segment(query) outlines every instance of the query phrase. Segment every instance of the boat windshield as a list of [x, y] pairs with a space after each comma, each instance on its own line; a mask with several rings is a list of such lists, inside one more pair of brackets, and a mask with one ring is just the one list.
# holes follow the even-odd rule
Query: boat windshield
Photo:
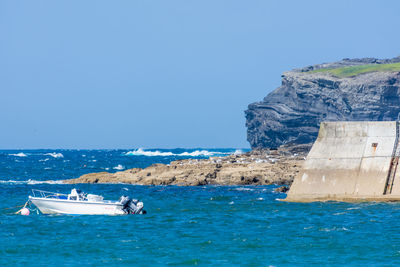
[[42, 190], [32, 189], [32, 193], [34, 197], [45, 198], [65, 199], [69, 198], [67, 194], [63, 194], [55, 192], [44, 191]]

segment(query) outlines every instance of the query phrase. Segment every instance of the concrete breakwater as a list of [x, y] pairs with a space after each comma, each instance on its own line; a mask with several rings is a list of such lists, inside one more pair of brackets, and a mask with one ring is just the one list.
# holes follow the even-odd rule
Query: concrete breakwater
[[143, 169], [136, 168], [114, 173], [104, 172], [85, 174], [78, 178], [62, 181], [65, 183], [126, 183], [144, 185], [176, 185], [191, 186], [212, 184], [219, 185], [254, 185], [277, 184], [291, 184], [298, 171], [311, 145], [304, 146], [288, 147], [283, 147], [277, 150], [272, 150], [254, 151], [238, 155], [232, 155], [224, 157], [214, 157], [207, 159], [189, 159], [174, 161], [169, 164], [155, 164]]
[[321, 123], [318, 137], [311, 149], [301, 169], [290, 188], [286, 200], [290, 201], [301, 202], [335, 200], [342, 201], [400, 201], [400, 173], [397, 169], [400, 154], [399, 123], [394, 121], [386, 121], [384, 122], [325, 122]]

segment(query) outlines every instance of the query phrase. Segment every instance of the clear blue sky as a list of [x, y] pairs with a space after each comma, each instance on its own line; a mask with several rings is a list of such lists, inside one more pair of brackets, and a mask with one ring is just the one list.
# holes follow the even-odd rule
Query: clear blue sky
[[247, 147], [244, 111], [249, 103], [260, 100], [279, 85], [282, 72], [293, 68], [345, 58], [364, 57], [390, 58], [400, 55], [400, 1], [276, 1], [192, 0], [62, 1], [30, 1], [0, 0], [0, 148], [108, 148], [235, 147]]

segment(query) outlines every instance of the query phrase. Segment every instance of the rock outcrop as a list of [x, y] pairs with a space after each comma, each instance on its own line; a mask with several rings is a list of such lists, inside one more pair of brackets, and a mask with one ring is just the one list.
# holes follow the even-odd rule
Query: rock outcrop
[[182, 185], [187, 186], [206, 185], [210, 184], [215, 185], [254, 185], [277, 184], [291, 184], [291, 183], [299, 170], [310, 145], [305, 146], [289, 147], [283, 147], [278, 150], [272, 151], [254, 151], [239, 155], [232, 155], [225, 157], [216, 157], [208, 159], [190, 159], [174, 161], [167, 165], [161, 164], [155, 164], [143, 169], [136, 168], [114, 173], [103, 172], [87, 174], [75, 179], [62, 181], [66, 183], [124, 183], [144, 185]]
[[337, 76], [326, 70], [342, 68], [352, 66], [359, 66], [373, 64], [387, 64], [400, 62], [400, 57], [387, 60], [380, 60], [372, 58], [356, 59], [344, 59], [338, 62], [317, 65], [286, 72], [282, 75], [282, 85], [265, 97], [263, 101], [250, 104], [245, 112], [246, 116], [247, 138], [253, 149], [272, 148], [285, 144], [299, 144], [313, 142], [317, 136], [320, 122], [325, 121], [379, 121], [396, 120], [400, 110], [400, 71], [394, 70], [387, 70], [366, 72], [352, 76]]

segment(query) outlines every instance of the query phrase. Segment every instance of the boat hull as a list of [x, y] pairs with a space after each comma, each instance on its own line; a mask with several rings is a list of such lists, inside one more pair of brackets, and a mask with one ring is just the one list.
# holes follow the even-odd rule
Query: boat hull
[[30, 197], [31, 202], [44, 214], [74, 214], [99, 215], [121, 215], [126, 213], [122, 210], [123, 206], [117, 202], [112, 202], [108, 203], [104, 202], [75, 201], [59, 199], [50, 199], [42, 198]]

